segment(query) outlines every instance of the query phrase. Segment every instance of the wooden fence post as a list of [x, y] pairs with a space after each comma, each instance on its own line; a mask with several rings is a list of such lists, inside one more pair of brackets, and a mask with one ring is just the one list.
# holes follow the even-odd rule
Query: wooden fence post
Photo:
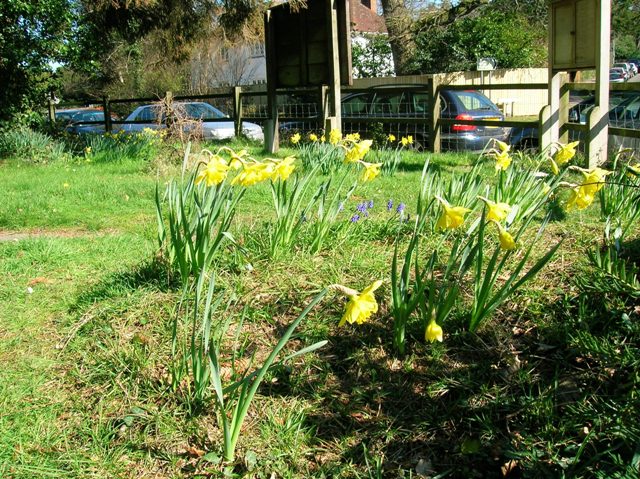
[[319, 104], [320, 108], [319, 112], [320, 116], [320, 123], [323, 129], [325, 128], [327, 121], [329, 117], [329, 108], [328, 85], [321, 85], [319, 88]]
[[440, 114], [440, 97], [438, 88], [439, 84], [434, 75], [428, 82], [429, 92], [429, 96], [430, 114], [428, 120], [428, 125], [430, 136], [430, 151], [433, 153], [439, 153], [441, 150], [441, 135], [440, 137], [441, 129], [439, 124]]
[[173, 110], [172, 106], [173, 100], [173, 93], [170, 91], [166, 91], [164, 96], [163, 102], [165, 113], [165, 124], [169, 129], [174, 120]]
[[541, 110], [539, 114], [538, 137], [538, 143], [540, 151], [544, 151], [548, 149], [552, 143], [551, 124], [551, 105], [545, 105]]
[[55, 116], [55, 104], [53, 98], [50, 97], [48, 100], [48, 111], [49, 121], [52, 125], [55, 124], [56, 119]]
[[105, 95], [103, 98], [103, 107], [104, 119], [105, 133], [111, 133], [112, 130], [111, 113], [109, 96]]
[[235, 136], [238, 137], [241, 135], [242, 131], [242, 86], [234, 86], [233, 92], [234, 92], [233, 100], [234, 118], [234, 124]]

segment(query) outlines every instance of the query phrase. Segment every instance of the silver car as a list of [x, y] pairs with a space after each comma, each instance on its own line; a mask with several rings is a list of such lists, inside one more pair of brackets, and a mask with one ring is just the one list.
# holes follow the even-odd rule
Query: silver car
[[[211, 139], [220, 140], [233, 138], [235, 134], [234, 123], [231, 119], [227, 121], [210, 121], [230, 118], [216, 108], [205, 102], [181, 102], [173, 104], [173, 108], [176, 113], [176, 118], [186, 120], [182, 127], [183, 131], [187, 132], [199, 128], [204, 139]], [[144, 105], [137, 108], [126, 118], [125, 122], [120, 129], [129, 133], [141, 133], [145, 128], [154, 129], [163, 129], [167, 128], [161, 105]], [[259, 125], [248, 122], [242, 122], [242, 133], [250, 139], [263, 142], [264, 138], [262, 129]]]

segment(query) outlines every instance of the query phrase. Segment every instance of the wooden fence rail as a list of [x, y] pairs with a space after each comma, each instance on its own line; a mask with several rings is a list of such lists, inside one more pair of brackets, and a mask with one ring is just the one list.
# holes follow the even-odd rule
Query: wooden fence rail
[[[403, 117], [368, 116], [349, 118], [363, 124], [383, 123], [396, 123], [412, 125], [422, 125], [429, 134], [429, 149], [433, 152], [439, 152], [441, 148], [441, 131], [444, 126], [461, 125], [490, 126], [537, 129], [538, 145], [544, 145], [543, 137], [545, 133], [544, 107], [537, 120], [470, 120], [448, 119], [440, 117], [440, 94], [442, 90], [547, 90], [547, 83], [467, 85], [438, 84], [433, 78], [428, 78], [426, 84], [406, 85], [389, 85], [383, 87], [384, 92], [390, 94], [409, 91], [426, 92], [429, 106], [424, 116], [410, 115]], [[187, 95], [175, 95], [171, 92], [166, 92], [164, 97], [119, 98], [115, 100], [105, 96], [101, 101], [89, 100], [76, 102], [75, 105], [100, 105], [104, 113], [104, 122], [82, 122], [81, 124], [103, 124], [106, 132], [112, 132], [114, 125], [150, 123], [144, 120], [132, 121], [112, 119], [111, 115], [116, 105], [124, 105], [178, 101], [196, 101], [224, 99], [229, 101], [236, 136], [242, 132], [242, 123], [249, 120], [259, 122], [268, 120], [267, 101], [267, 92], [238, 86], [215, 90], [209, 94]], [[306, 122], [324, 126], [327, 115], [326, 87], [311, 88], [277, 90], [278, 97], [309, 98], [310, 112], [305, 115], [291, 115], [283, 107], [277, 118], [282, 122]], [[594, 83], [565, 83], [563, 90], [567, 100], [561, 104], [561, 117], [568, 117], [568, 92], [574, 90], [583, 90], [592, 91], [596, 88]], [[640, 138], [640, 130], [611, 126], [609, 134], [632, 138]], [[640, 91], [640, 83], [625, 83], [623, 84], [611, 84], [611, 91]], [[566, 123], [562, 126], [562, 133], [571, 130], [583, 132], [587, 130], [586, 125]], [[371, 88], [345, 87], [342, 94], [352, 94], [370, 92]], [[49, 101], [49, 120], [55, 123], [56, 105]], [[229, 121], [229, 117], [221, 119], [202, 119], [208, 122], [218, 122]], [[278, 103], [279, 108], [287, 105]], [[72, 106], [68, 103], [59, 106]]]

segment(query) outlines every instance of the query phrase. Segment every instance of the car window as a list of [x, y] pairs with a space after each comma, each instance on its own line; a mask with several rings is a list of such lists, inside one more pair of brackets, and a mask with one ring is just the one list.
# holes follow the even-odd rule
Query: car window
[[497, 110], [496, 106], [486, 97], [478, 92], [472, 91], [451, 91], [452, 95], [456, 97], [463, 105], [466, 111], [478, 111]]
[[420, 116], [427, 116], [429, 109], [429, 95], [426, 93], [413, 93], [413, 108], [416, 113]]
[[205, 103], [189, 103], [184, 105], [186, 111], [189, 118], [196, 119], [210, 119], [223, 118], [224, 114], [218, 110]]
[[345, 99], [342, 103], [342, 115], [347, 116], [362, 116], [367, 114], [368, 112], [369, 95], [365, 94], [361, 94]]
[[152, 106], [148, 106], [143, 108], [142, 108], [138, 113], [135, 119], [135, 120], [144, 121], [150, 121], [154, 122], [157, 121], [157, 116], [155, 108], [151, 107]]
[[403, 93], [382, 94], [378, 93], [374, 99], [372, 107], [372, 112], [374, 115], [389, 116], [400, 116], [402, 113], [407, 114], [408, 103], [403, 100]]

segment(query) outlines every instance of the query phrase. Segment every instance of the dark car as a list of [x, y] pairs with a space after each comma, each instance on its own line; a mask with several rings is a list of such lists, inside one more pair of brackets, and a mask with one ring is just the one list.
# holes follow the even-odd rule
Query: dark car
[[[65, 129], [70, 133], [77, 134], [96, 134], [105, 132], [104, 118], [104, 111], [97, 109], [78, 110], [70, 119], [68, 125]], [[111, 117], [113, 121], [117, 120], [117, 116], [113, 115]]]
[[[380, 87], [364, 92], [349, 94], [342, 99], [342, 120], [344, 133], [358, 133], [370, 136], [373, 123], [378, 123], [385, 135], [392, 134], [398, 138], [412, 135], [417, 148], [426, 148], [430, 145], [428, 126], [428, 119], [430, 115], [429, 94], [425, 89], [412, 85], [403, 90]], [[475, 90], [442, 90], [440, 94], [440, 118], [467, 120], [504, 120], [504, 115], [492, 101], [480, 92]], [[510, 129], [496, 126], [454, 125], [441, 127], [441, 146], [443, 150], [456, 150], [479, 151], [484, 149], [491, 138], [506, 141]]]
[[[640, 91], [613, 91], [610, 93], [609, 106], [609, 124], [613, 126], [636, 129], [640, 128], [640, 121], [633, 120], [634, 110], [637, 115], [637, 105], [640, 105]], [[513, 128], [509, 137], [508, 143], [517, 149], [538, 148], [539, 144], [538, 133], [538, 129], [533, 127], [528, 127], [524, 128]], [[573, 105], [569, 108], [569, 122], [573, 123], [586, 124], [588, 115], [595, 105], [595, 96], [591, 95], [585, 97], [581, 97], [578, 101], [572, 101]], [[581, 139], [579, 134], [573, 130], [569, 130], [570, 142]], [[617, 140], [614, 136], [612, 144], [617, 144]]]
[[[427, 86], [412, 84], [374, 87], [362, 92], [347, 94], [342, 99], [342, 132], [346, 134], [351, 133], [358, 133], [365, 138], [393, 134], [398, 140], [411, 134], [416, 148], [423, 149], [430, 146], [429, 118], [431, 111]], [[440, 94], [440, 118], [467, 120], [504, 120], [504, 115], [492, 101], [480, 92], [475, 90], [442, 90]], [[446, 150], [462, 150], [481, 151], [492, 138], [506, 142], [510, 129], [498, 126], [454, 125], [441, 126], [441, 149]], [[300, 121], [291, 121], [280, 124], [280, 131], [285, 137], [295, 131], [306, 131], [315, 127], [312, 123]]]

